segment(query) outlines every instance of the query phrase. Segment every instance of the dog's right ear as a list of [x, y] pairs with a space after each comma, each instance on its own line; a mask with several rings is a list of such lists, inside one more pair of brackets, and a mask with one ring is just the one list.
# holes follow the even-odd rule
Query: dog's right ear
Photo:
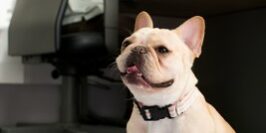
[[142, 28], [147, 27], [153, 28], [153, 22], [150, 16], [147, 12], [143, 11], [139, 13], [136, 18], [134, 32]]

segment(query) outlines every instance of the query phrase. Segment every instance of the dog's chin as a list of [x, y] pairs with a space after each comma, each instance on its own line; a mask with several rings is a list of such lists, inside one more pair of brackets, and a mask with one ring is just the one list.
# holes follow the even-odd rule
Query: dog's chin
[[147, 90], [154, 89], [158, 89], [167, 88], [171, 86], [174, 82], [174, 79], [170, 79], [159, 83], [154, 83], [148, 80], [142, 72], [135, 66], [130, 66], [132, 67], [128, 67], [126, 72], [121, 72], [122, 79], [127, 82], [126, 83], [126, 84], [130, 84], [136, 86], [140, 86], [140, 88], [143, 88]]

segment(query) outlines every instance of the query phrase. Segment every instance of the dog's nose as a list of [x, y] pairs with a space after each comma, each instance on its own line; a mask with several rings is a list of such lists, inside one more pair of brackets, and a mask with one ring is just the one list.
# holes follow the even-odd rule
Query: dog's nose
[[133, 48], [132, 51], [133, 53], [142, 54], [146, 54], [147, 52], [147, 48], [143, 46], [137, 46]]

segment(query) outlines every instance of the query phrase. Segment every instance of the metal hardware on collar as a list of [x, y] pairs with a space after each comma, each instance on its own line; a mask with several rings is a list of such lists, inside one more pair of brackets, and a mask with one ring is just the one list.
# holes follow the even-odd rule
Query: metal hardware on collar
[[145, 121], [156, 121], [162, 119], [167, 118], [171, 119], [176, 117], [177, 115], [176, 109], [176, 105], [172, 104], [167, 105], [163, 107], [155, 106], [157, 105], [153, 106], [144, 106], [140, 105], [140, 103], [136, 101], [135, 102], [136, 104], [140, 112], [140, 113]]
[[137, 106], [139, 110], [141, 115], [145, 121], [155, 121], [166, 118], [172, 119], [183, 114], [193, 103], [196, 99], [199, 94], [200, 96], [200, 93], [198, 89], [197, 88], [193, 88], [182, 96], [179, 100], [171, 104], [167, 105], [163, 107], [160, 107], [156, 105], [152, 106], [146, 106], [139, 102], [135, 100], [134, 101]]

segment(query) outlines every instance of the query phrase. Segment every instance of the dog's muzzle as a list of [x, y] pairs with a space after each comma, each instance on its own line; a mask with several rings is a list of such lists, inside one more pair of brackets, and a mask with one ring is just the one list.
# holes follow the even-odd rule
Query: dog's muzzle
[[169, 87], [174, 83], [174, 79], [172, 79], [162, 82], [158, 83], [154, 83], [148, 80], [140, 69], [145, 63], [145, 55], [147, 55], [148, 51], [148, 50], [146, 47], [142, 46], [135, 46], [131, 51], [130, 55], [127, 57], [126, 62], [126, 68], [127, 68], [125, 72], [120, 72], [120, 73], [122, 77], [126, 77], [129, 82], [134, 84], [143, 83], [150, 86], [150, 87], [157, 88], [165, 88]]
[[137, 46], [131, 50], [133, 54], [134, 53], [142, 55], [140, 54], [146, 54], [148, 51], [146, 47], [142, 46]]

